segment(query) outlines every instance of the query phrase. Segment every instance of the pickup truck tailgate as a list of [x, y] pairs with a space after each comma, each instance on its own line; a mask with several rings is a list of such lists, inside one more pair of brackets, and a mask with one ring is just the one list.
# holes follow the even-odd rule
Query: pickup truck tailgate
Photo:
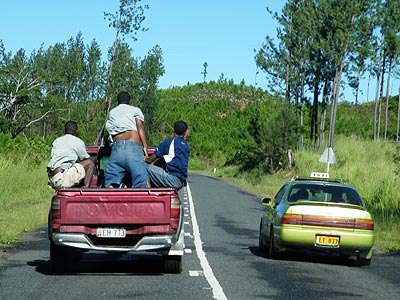
[[57, 195], [61, 197], [61, 216], [60, 220], [62, 225], [85, 224], [85, 225], [94, 224], [122, 224], [126, 225], [131, 224], [150, 224], [155, 225], [160, 224], [169, 224], [171, 220], [171, 213], [170, 202], [171, 196], [176, 192], [172, 189], [77, 189], [59, 190]]

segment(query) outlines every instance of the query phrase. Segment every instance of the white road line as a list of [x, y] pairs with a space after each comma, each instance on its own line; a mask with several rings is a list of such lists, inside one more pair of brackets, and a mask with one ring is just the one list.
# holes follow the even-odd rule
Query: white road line
[[184, 236], [187, 237], [193, 238], [192, 234], [189, 232], [184, 232]]
[[190, 269], [189, 274], [189, 276], [194, 277], [202, 276], [203, 274], [203, 272], [201, 271], [191, 271]]
[[190, 211], [192, 222], [193, 231], [195, 248], [203, 270], [204, 275], [211, 287], [213, 292], [213, 298], [220, 300], [228, 300], [224, 293], [222, 288], [218, 281], [214, 275], [212, 269], [209, 264], [204, 251], [203, 251], [201, 238], [197, 221], [194, 209], [193, 201], [189, 185], [188, 183], [187, 187], [189, 203], [190, 203]]

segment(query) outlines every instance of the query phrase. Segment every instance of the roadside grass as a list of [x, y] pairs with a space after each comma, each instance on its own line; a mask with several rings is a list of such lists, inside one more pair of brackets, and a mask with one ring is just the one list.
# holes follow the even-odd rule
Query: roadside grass
[[[400, 237], [398, 233], [400, 229], [400, 189], [399, 178], [395, 175], [395, 171], [399, 166], [393, 161], [397, 150], [394, 144], [381, 141], [366, 141], [355, 138], [336, 137], [334, 152], [338, 163], [330, 165], [329, 170], [330, 177], [343, 178], [358, 190], [375, 220], [376, 238], [376, 248], [382, 251], [400, 251]], [[45, 172], [46, 162], [38, 164], [32, 164], [28, 158], [17, 160], [8, 159], [2, 156], [0, 160], [0, 180], [1, 184], [0, 197], [0, 248], [18, 240], [22, 232], [32, 230], [47, 223], [47, 215], [50, 201], [54, 191], [47, 186], [47, 177]], [[271, 176], [256, 176], [245, 173], [238, 174], [237, 168], [229, 166], [216, 168], [212, 167], [207, 168], [199, 159], [191, 158], [189, 163], [190, 171], [197, 172], [219, 177], [240, 187], [247, 191], [260, 197], [273, 197], [285, 181], [296, 175], [303, 176], [309, 176], [312, 171], [325, 172], [327, 167], [326, 163], [320, 163], [319, 159], [324, 149], [317, 151], [309, 149], [293, 152], [293, 159], [296, 166], [289, 171], [281, 171]]]
[[47, 223], [47, 214], [51, 197], [55, 193], [47, 185], [47, 179], [45, 171], [45, 163], [38, 165], [31, 166], [24, 160], [12, 163], [4, 158], [0, 158], [0, 180], [1, 184], [0, 201], [0, 244], [6, 245], [18, 240], [20, 236], [23, 232], [32, 230], [42, 225]]

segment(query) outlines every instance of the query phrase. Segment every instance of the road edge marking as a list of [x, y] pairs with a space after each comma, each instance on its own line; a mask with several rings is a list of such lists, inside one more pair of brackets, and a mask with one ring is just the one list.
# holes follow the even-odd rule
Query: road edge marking
[[196, 217], [195, 213], [194, 206], [189, 184], [188, 183], [187, 187], [189, 203], [190, 203], [190, 213], [192, 221], [193, 234], [194, 240], [197, 256], [199, 258], [201, 267], [202, 267], [204, 276], [205, 276], [213, 292], [213, 298], [220, 300], [228, 300], [224, 293], [222, 288], [215, 276], [211, 267], [210, 266], [202, 247], [203, 242], [201, 241], [199, 228]]

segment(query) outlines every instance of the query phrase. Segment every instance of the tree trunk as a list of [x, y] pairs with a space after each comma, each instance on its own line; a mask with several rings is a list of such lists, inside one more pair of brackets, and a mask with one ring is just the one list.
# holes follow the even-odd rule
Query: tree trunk
[[312, 108], [311, 127], [311, 132], [310, 139], [313, 144], [313, 148], [317, 147], [318, 137], [318, 105], [319, 87], [318, 89], [319, 84], [317, 80], [316, 80], [314, 84], [313, 104]]
[[389, 102], [389, 95], [390, 81], [392, 65], [391, 64], [391, 58], [389, 61], [389, 66], [387, 82], [386, 93], [386, 99], [385, 116], [385, 122], [384, 137], [385, 142], [387, 138], [387, 130], [388, 120]]
[[358, 83], [356, 88], [355, 99], [355, 105], [358, 105], [358, 101], [359, 89], [359, 84], [360, 80], [361, 72], [362, 71], [358, 70], [357, 75], [357, 83]]
[[320, 127], [320, 131], [319, 136], [320, 134], [319, 140], [320, 138], [319, 146], [322, 147], [324, 142], [325, 125], [326, 117], [326, 109], [328, 101], [328, 98], [329, 82], [326, 78], [323, 90], [322, 100], [321, 107], [321, 112]]
[[399, 134], [400, 118], [400, 87], [399, 87], [398, 104], [397, 121], [396, 138], [396, 142], [399, 142]]
[[[341, 79], [344, 63], [344, 59], [342, 59], [340, 63], [340, 67], [336, 69], [333, 86], [332, 99], [331, 111], [330, 120], [329, 134], [328, 141], [328, 147], [334, 148], [334, 132], [336, 116], [337, 105], [339, 96], [339, 94]], [[345, 55], [342, 56], [345, 57]]]
[[385, 57], [383, 57], [383, 61], [381, 66], [382, 68], [380, 80], [379, 97], [378, 114], [377, 119], [378, 117], [377, 132], [377, 139], [381, 138], [380, 137], [381, 125], [381, 119], [382, 105], [381, 100], [383, 97], [384, 76], [385, 74], [385, 65], [386, 61]]
[[[108, 119], [111, 103], [109, 92], [109, 88], [112, 74], [113, 64], [114, 61], [116, 56], [117, 48], [119, 41], [119, 28], [116, 33], [115, 39], [114, 42], [113, 47], [108, 74], [106, 89], [105, 104], [106, 116], [106, 120]], [[104, 144], [104, 135], [105, 125], [106, 121], [105, 121], [95, 141], [95, 145], [100, 145]]]
[[380, 84], [380, 65], [378, 68], [376, 87], [375, 96], [375, 102], [374, 121], [374, 140], [380, 139], [379, 138], [378, 121], [378, 117], [380, 102], [379, 96]]
[[[300, 107], [300, 126], [301, 134], [299, 140], [299, 149], [303, 149], [304, 145], [304, 141], [303, 126], [304, 126], [303, 121], [303, 101], [301, 100]], [[300, 99], [303, 99], [304, 99], [305, 95], [304, 90], [304, 85], [302, 85], [301, 90], [301, 95]]]

